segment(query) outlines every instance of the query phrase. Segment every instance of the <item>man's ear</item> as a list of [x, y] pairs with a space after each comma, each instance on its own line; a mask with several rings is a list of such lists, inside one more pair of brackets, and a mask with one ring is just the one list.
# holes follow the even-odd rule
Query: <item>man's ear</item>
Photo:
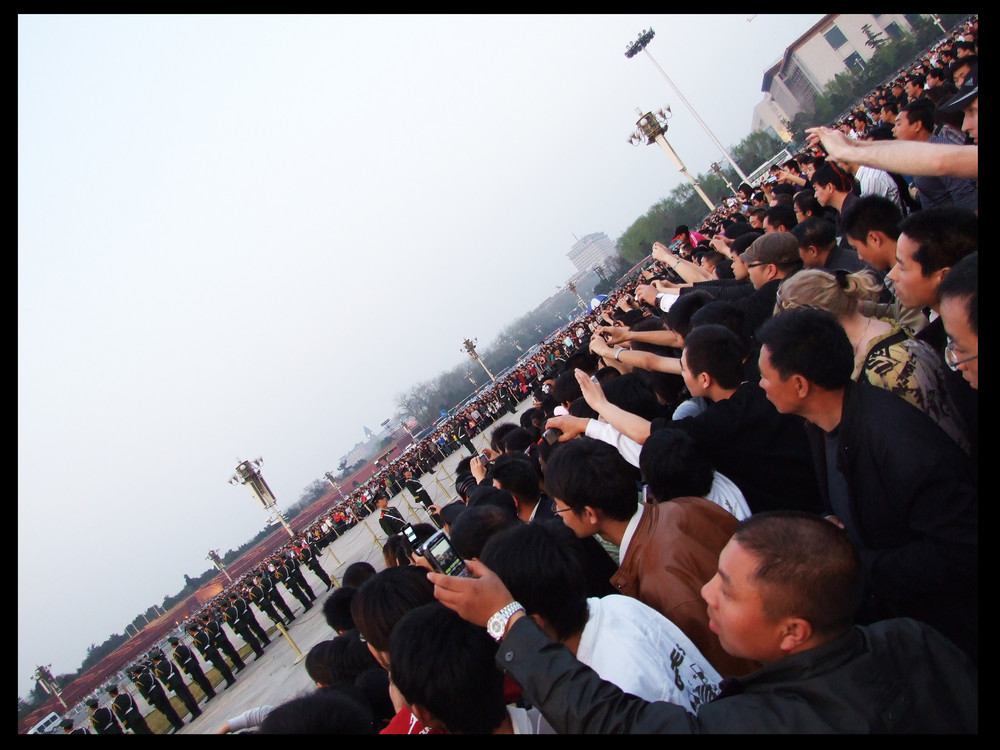
[[790, 375], [790, 380], [794, 385], [797, 396], [801, 399], [809, 395], [810, 383], [804, 376], [797, 374]]
[[591, 525], [595, 526], [599, 524], [603, 516], [602, 512], [598, 509], [591, 506], [584, 506], [583, 520]]
[[804, 619], [800, 618], [788, 618], [782, 626], [780, 647], [782, 651], [788, 654], [794, 653], [810, 640], [813, 634], [811, 623]]

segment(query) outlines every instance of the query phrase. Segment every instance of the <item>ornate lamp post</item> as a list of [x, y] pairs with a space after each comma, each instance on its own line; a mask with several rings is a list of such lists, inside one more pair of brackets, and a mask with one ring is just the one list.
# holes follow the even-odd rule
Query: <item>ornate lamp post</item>
[[479, 363], [493, 382], [495, 383], [496, 379], [488, 369], [476, 350], [475, 345], [479, 339], [469, 339], [467, 338], [463, 340], [463, 351], [469, 355], [471, 359]]
[[61, 696], [61, 692], [51, 672], [51, 665], [46, 666], [41, 666], [37, 667], [34, 674], [34, 678], [39, 682], [45, 692], [56, 697], [67, 711], [69, 708]]
[[242, 484], [248, 487], [254, 497], [265, 511], [270, 513], [269, 524], [280, 523], [293, 540], [295, 535], [289, 524], [277, 508], [274, 496], [260, 472], [260, 467], [263, 461], [261, 457], [250, 461], [240, 461], [236, 469], [236, 473], [230, 478], [229, 483], [233, 485]]
[[656, 33], [650, 29], [643, 31], [637, 39], [627, 45], [625, 56], [630, 59], [643, 50], [656, 68], [693, 115], [698, 123], [729, 162], [744, 182], [748, 182], [748, 178], [742, 171], [739, 166], [719, 141], [651, 55], [646, 48]]
[[640, 115], [637, 125], [637, 130], [630, 136], [629, 141], [634, 147], [642, 143], [649, 145], [657, 142], [674, 163], [677, 168], [692, 184], [695, 190], [711, 211], [715, 209], [714, 203], [710, 200], [694, 177], [689, 173], [680, 158], [666, 140], [667, 122], [671, 115], [669, 106], [654, 112], [643, 113], [638, 107], [635, 112]]
[[733, 194], [735, 196], [737, 192], [723, 172], [721, 166], [718, 162], [713, 162], [709, 168], [711, 172], [721, 177], [725, 182], [727, 186]]
[[208, 553], [207, 558], [218, 570], [224, 573], [231, 584], [234, 581], [226, 569], [224, 564], [217, 550], [210, 550]]

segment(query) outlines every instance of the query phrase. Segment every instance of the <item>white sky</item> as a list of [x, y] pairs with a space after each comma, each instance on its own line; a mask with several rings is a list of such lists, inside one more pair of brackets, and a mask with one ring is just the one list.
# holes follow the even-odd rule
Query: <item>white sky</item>
[[97, 644], [208, 567], [206, 552], [236, 548], [264, 527], [265, 517], [245, 488], [227, 484], [238, 458], [264, 457], [263, 473], [284, 509], [372, 429], [393, 413], [395, 395], [464, 361], [460, 341], [469, 335], [488, 345], [504, 326], [545, 299], [575, 271], [566, 255], [577, 236], [604, 231], [612, 241], [683, 179], [659, 148], [628, 146], [639, 108], [673, 107], [668, 139], [694, 175], [721, 156], [645, 55], [626, 60], [624, 48], [648, 26], [657, 32], [649, 50], [724, 145], [746, 137], [765, 71], [820, 15], [740, 16], [19, 16], [18, 31], [18, 693], [26, 696], [35, 666], [51, 663], [55, 674], [76, 670], [91, 643]]

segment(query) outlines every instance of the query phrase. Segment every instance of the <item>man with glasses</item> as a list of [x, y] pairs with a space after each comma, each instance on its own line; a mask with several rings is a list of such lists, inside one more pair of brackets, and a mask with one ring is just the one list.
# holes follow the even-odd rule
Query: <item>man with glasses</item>
[[[906, 217], [899, 225], [900, 233], [896, 247], [896, 263], [886, 277], [894, 286], [895, 295], [905, 308], [923, 308], [932, 321], [915, 335], [916, 339], [925, 341], [937, 352], [943, 363], [948, 364], [946, 349], [948, 342], [943, 320], [940, 315], [941, 301], [939, 288], [957, 262], [978, 249], [978, 216], [971, 211], [953, 206], [921, 210]], [[953, 367], [948, 374], [947, 387], [963, 422], [974, 460], [978, 458], [978, 394]], [[958, 361], [951, 355], [952, 362]]]
[[948, 336], [949, 342], [945, 349], [945, 360], [951, 370], [960, 372], [972, 388], [978, 390], [978, 251], [966, 256], [953, 267], [938, 288], [940, 300], [940, 316]]

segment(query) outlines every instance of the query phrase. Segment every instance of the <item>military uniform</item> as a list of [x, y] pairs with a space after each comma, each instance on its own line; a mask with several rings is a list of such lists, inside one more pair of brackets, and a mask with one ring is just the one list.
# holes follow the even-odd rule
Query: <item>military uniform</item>
[[184, 680], [180, 670], [161, 653], [158, 657], [154, 657], [153, 668], [156, 678], [167, 688], [177, 695], [190, 713], [192, 720], [201, 715], [201, 711], [196, 700]]
[[203, 621], [205, 629], [211, 637], [213, 645], [228, 657], [232, 663], [235, 672], [242, 671], [246, 666], [239, 653], [230, 641], [223, 628], [221, 623], [213, 616], [205, 616]]
[[303, 605], [305, 611], [311, 609], [313, 605], [309, 598], [299, 585], [284, 562], [279, 561], [275, 561], [275, 579], [284, 585], [289, 592]]
[[228, 686], [235, 684], [235, 677], [224, 657], [215, 646], [211, 634], [207, 630], [193, 626], [187, 631], [192, 635], [193, 643], [204, 658], [218, 670]]
[[109, 734], [123, 734], [124, 731], [116, 719], [110, 707], [97, 707], [95, 703], [94, 705], [90, 706], [93, 712], [90, 718], [90, 722], [96, 734], [104, 735]]
[[295, 579], [298, 584], [307, 595], [311, 601], [315, 601], [317, 597], [311, 587], [306, 580], [300, 569], [301, 565], [299, 558], [296, 554], [291, 554], [286, 556], [286, 566], [288, 567], [291, 577]]
[[206, 700], [210, 700], [215, 697], [216, 693], [210, 681], [204, 672], [195, 655], [190, 648], [173, 637], [170, 641], [174, 647], [172, 657], [179, 667], [183, 671], [191, 677], [193, 682], [199, 686], [206, 696]]
[[400, 532], [407, 524], [397, 509], [392, 507], [380, 509], [378, 521], [383, 531], [390, 536]]
[[288, 625], [296, 618], [287, 604], [276, 585], [276, 582], [268, 570], [261, 571], [259, 585], [263, 591], [267, 601], [283, 614]]
[[259, 640], [250, 628], [248, 623], [244, 618], [237, 604], [237, 600], [231, 598], [229, 604], [224, 611], [224, 617], [234, 631], [251, 647], [257, 658], [263, 656], [263, 648]]
[[177, 731], [183, 727], [183, 722], [179, 715], [170, 702], [169, 698], [163, 688], [156, 680], [151, 670], [145, 666], [141, 666], [134, 669], [130, 675], [140, 694], [147, 702], [161, 712]]
[[119, 693], [115, 690], [108, 690], [113, 699], [111, 706], [114, 713], [124, 727], [130, 730], [135, 734], [153, 734], [131, 695], [127, 693]]
[[300, 549], [300, 558], [305, 565], [326, 585], [328, 591], [332, 588], [333, 584], [332, 580], [323, 568], [314, 550], [306, 544], [303, 543]]

